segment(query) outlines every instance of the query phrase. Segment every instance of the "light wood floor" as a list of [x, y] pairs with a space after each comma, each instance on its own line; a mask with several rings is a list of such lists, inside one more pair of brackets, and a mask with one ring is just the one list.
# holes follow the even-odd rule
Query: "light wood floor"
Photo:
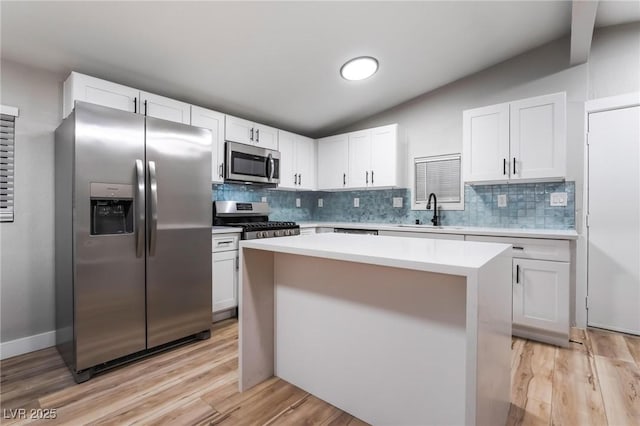
[[[1, 424], [29, 422], [6, 419], [10, 416], [9, 409], [26, 408], [27, 416], [30, 409], [56, 408], [56, 420], [36, 420], [40, 424], [147, 424], [298, 425], [302, 424], [331, 425], [360, 425], [364, 423], [342, 411], [277, 378], [273, 378], [243, 394], [237, 393], [237, 322], [232, 319], [213, 325], [212, 339], [187, 345], [97, 376], [77, 386], [55, 350], [51, 348], [5, 360], [0, 363], [1, 377], [0, 402], [2, 410]], [[514, 338], [512, 349], [512, 402], [508, 425], [640, 425], [640, 339], [591, 329], [586, 332], [575, 329], [571, 348], [565, 349]]]

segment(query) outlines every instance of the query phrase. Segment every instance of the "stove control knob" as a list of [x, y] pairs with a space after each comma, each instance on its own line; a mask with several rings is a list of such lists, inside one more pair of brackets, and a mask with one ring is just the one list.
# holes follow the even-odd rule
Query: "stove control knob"
[[289, 230], [285, 230], [285, 234], [286, 236], [290, 236], [291, 235], [291, 231]]
[[257, 232], [256, 233], [256, 237], [259, 238], [263, 238], [264, 234], [264, 233], [259, 231]]
[[275, 231], [275, 236], [279, 236], [278, 237], [283, 235], [283, 232], [279, 230], [277, 231]]

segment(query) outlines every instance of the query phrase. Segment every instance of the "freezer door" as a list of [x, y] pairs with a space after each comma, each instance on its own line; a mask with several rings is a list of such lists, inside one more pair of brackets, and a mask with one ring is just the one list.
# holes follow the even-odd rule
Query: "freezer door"
[[147, 199], [147, 252], [147, 346], [150, 348], [209, 329], [212, 315], [211, 296], [212, 289], [211, 252], [211, 222], [212, 218], [211, 187], [211, 134], [209, 130], [153, 118], [146, 117], [146, 156], [148, 172]]
[[77, 101], [75, 109], [75, 157], [68, 162], [76, 167], [73, 184], [74, 281], [74, 325], [76, 360], [76, 370], [82, 370], [145, 349], [145, 267], [144, 244], [145, 229], [144, 218], [144, 170], [139, 170], [144, 164], [144, 118], [135, 114]]

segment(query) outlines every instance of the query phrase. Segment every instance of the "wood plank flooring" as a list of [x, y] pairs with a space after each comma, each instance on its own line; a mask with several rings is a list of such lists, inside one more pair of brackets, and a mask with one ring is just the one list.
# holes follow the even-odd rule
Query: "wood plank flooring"
[[[5, 360], [0, 363], [0, 403], [2, 424], [85, 424], [116, 425], [128, 424], [215, 425], [361, 425], [365, 423], [329, 404], [278, 378], [272, 378], [242, 394], [237, 391], [237, 322], [232, 319], [212, 325], [212, 338], [178, 348], [97, 376], [85, 383], [76, 385], [54, 347]], [[512, 402], [507, 425], [640, 425], [640, 338], [593, 329], [585, 330], [573, 329], [571, 347], [560, 348], [517, 338], [512, 339]], [[31, 409], [56, 409], [56, 419], [45, 420], [10, 418], [19, 408], [24, 408], [28, 418]]]

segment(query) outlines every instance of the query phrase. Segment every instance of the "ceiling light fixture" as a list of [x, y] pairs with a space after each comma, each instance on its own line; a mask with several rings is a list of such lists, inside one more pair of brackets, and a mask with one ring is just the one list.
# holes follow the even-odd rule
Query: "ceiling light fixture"
[[367, 56], [362, 56], [349, 60], [341, 67], [340, 72], [341, 75], [344, 79], [352, 81], [362, 80], [368, 78], [377, 72], [378, 68], [378, 62], [375, 58]]

